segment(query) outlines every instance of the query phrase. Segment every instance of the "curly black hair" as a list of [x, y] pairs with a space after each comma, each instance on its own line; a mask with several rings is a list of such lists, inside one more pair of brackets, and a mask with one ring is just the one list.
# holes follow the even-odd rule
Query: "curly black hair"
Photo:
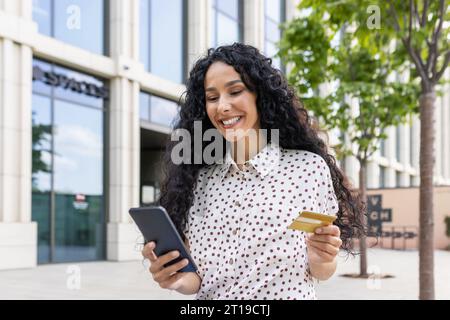
[[[335, 223], [341, 231], [342, 248], [353, 255], [353, 243], [352, 239], [366, 234], [363, 223], [364, 205], [359, 195], [352, 187], [342, 171], [337, 166], [335, 158], [328, 152], [328, 148], [324, 141], [319, 137], [318, 130], [292, 88], [288, 84], [283, 74], [277, 69], [272, 66], [272, 60], [261, 54], [257, 48], [239, 43], [209, 49], [206, 56], [199, 59], [193, 66], [186, 84], [185, 100], [180, 110], [179, 118], [173, 129], [185, 129], [194, 137], [194, 121], [202, 121], [202, 134], [207, 130], [214, 127], [206, 113], [204, 81], [209, 67], [215, 62], [220, 61], [233, 67], [249, 90], [255, 93], [257, 98], [256, 104], [260, 122], [261, 129], [279, 129], [279, 144], [282, 148], [289, 149], [305, 150], [316, 154], [323, 158], [329, 167], [335, 192], [339, 205], [339, 210]], [[204, 163], [197, 164], [193, 161], [189, 164], [174, 164], [171, 160], [171, 152], [177, 142], [168, 141], [164, 158], [164, 171], [165, 175], [158, 203], [166, 209], [182, 237], [187, 220], [189, 210], [193, 203], [195, 187], [200, 169], [208, 165]], [[202, 152], [209, 142], [202, 141]], [[191, 141], [192, 146], [191, 150], [195, 150], [193, 141]], [[193, 151], [192, 160], [196, 156]], [[226, 140], [222, 137], [225, 147]]]

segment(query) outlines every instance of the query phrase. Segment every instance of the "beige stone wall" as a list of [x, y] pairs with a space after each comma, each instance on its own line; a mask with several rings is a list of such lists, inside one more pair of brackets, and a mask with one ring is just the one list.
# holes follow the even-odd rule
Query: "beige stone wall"
[[[409, 227], [408, 231], [418, 230], [419, 226], [419, 188], [397, 188], [393, 189], [388, 189], [368, 190], [369, 195], [382, 194], [382, 208], [392, 208], [392, 222], [385, 222], [383, 225], [383, 231], [391, 231], [394, 226], [396, 231], [402, 231], [402, 227]], [[450, 187], [436, 187], [434, 191], [434, 240], [436, 249], [443, 249], [450, 245], [450, 239], [446, 235], [446, 226], [444, 222], [445, 217], [450, 215]], [[392, 238], [379, 238], [377, 246], [385, 248], [392, 248]], [[406, 249], [418, 249], [418, 238], [406, 240]], [[403, 249], [404, 243], [402, 238], [394, 240], [394, 248], [399, 249]]]

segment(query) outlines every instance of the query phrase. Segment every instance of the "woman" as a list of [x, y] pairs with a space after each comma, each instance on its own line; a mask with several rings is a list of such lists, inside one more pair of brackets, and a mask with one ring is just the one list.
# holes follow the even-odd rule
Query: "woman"
[[[221, 134], [222, 143], [230, 145], [222, 161], [208, 166], [205, 162], [174, 164], [171, 157], [175, 143], [168, 145], [166, 156], [167, 176], [161, 192], [160, 203], [166, 209], [185, 240], [198, 267], [197, 273], [176, 272], [188, 263], [184, 260], [165, 268], [166, 264], [179, 256], [176, 251], [157, 257], [153, 251], [155, 243], [144, 246], [143, 255], [151, 261], [150, 273], [161, 287], [187, 294], [197, 294], [198, 299], [316, 299], [313, 279], [326, 280], [336, 271], [337, 255], [341, 247], [350, 252], [352, 238], [364, 231], [360, 222], [361, 202], [351, 191], [349, 185], [311, 123], [310, 118], [281, 73], [271, 65], [271, 59], [264, 57], [255, 47], [237, 43], [209, 50], [207, 56], [197, 61], [190, 73], [185, 100], [176, 129], [185, 129], [194, 137], [194, 121], [201, 121], [202, 132], [214, 128]], [[334, 225], [321, 228], [312, 235], [287, 228], [303, 209], [337, 216]], [[270, 134], [265, 138], [251, 133], [262, 129], [277, 131], [277, 140]], [[201, 142], [204, 151], [208, 142]]]

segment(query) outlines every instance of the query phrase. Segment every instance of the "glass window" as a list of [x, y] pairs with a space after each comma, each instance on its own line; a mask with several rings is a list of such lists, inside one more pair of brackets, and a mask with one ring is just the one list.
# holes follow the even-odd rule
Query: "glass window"
[[214, 47], [230, 44], [242, 41], [243, 26], [242, 19], [242, 0], [213, 0], [212, 15], [211, 20], [212, 24], [211, 41], [211, 46]]
[[33, 60], [33, 85], [32, 83], [33, 92], [48, 95], [50, 95], [52, 87], [44, 83], [42, 80], [45, 76], [45, 72], [53, 70], [52, 69], [52, 65], [49, 63], [43, 61], [37, 60]]
[[183, 82], [184, 72], [184, 10], [184, 1], [180, 0], [167, 0], [163, 1], [157, 0], [140, 0], [140, 59], [147, 70], [163, 78], [179, 83]]
[[179, 111], [177, 103], [169, 100], [154, 96], [152, 95], [150, 105], [150, 117], [152, 122], [168, 126], [173, 128], [174, 120], [175, 122]]
[[267, 56], [272, 58], [273, 66], [279, 69], [282, 69], [281, 60], [277, 57], [273, 57], [277, 54], [278, 50], [276, 46], [277, 42], [279, 42], [281, 37], [281, 32], [278, 26], [285, 20], [284, 9], [285, 7], [284, 0], [264, 0], [265, 8], [265, 53]]
[[383, 138], [380, 142], [380, 153], [382, 157], [385, 157], [386, 155], [386, 140], [384, 139]]
[[232, 19], [218, 12], [217, 17], [217, 26], [218, 30], [222, 30], [217, 34], [217, 41], [218, 45], [225, 44], [231, 44], [239, 40], [239, 27], [237, 23]]
[[409, 163], [412, 167], [413, 163], [413, 156], [415, 148], [414, 149], [415, 144], [414, 133], [414, 128], [412, 124], [410, 126], [410, 146], [409, 159]]
[[79, 83], [86, 83], [90, 85], [94, 85], [99, 88], [103, 88], [103, 82], [96, 78], [92, 76], [59, 66], [54, 66], [53, 71], [60, 76], [64, 77], [62, 81], [61, 85], [54, 88], [54, 95], [59, 98], [72, 101], [76, 101], [77, 103], [84, 104], [92, 106], [99, 108], [103, 108], [103, 100], [97, 97], [79, 93], [78, 90], [85, 90], [87, 86], [81, 87], [77, 84], [71, 80], [75, 80]]
[[379, 187], [381, 188], [385, 188], [385, 178], [386, 172], [385, 167], [381, 166], [378, 168], [380, 168], [379, 177]]
[[396, 171], [396, 187], [401, 187], [401, 184], [402, 172], [398, 171]]
[[[105, 100], [101, 97], [92, 97], [85, 91], [79, 92], [64, 88], [64, 84], [59, 83], [55, 85], [55, 80], [60, 76], [78, 81], [85, 81], [103, 87], [103, 82], [91, 76], [47, 63], [39, 60], [33, 60], [33, 67], [39, 69], [33, 82], [32, 119], [33, 132], [32, 181], [32, 217], [38, 224], [38, 263], [99, 260], [104, 258], [104, 191], [103, 166]], [[44, 90], [46, 85], [49, 90]]]
[[216, 0], [216, 6], [218, 10], [222, 12], [235, 19], [239, 19], [239, 1], [237, 0]]
[[140, 115], [141, 119], [149, 122], [165, 126], [172, 128], [176, 121], [179, 113], [179, 107], [177, 103], [173, 101], [152, 95], [147, 93], [141, 92], [140, 95]]
[[109, 91], [104, 85], [103, 81], [95, 77], [66, 68], [35, 59], [33, 62], [33, 92], [48, 95], [53, 95], [58, 98], [65, 100], [73, 101], [77, 103], [87, 105], [98, 108], [103, 108], [104, 100], [98, 96], [107, 98]]
[[52, 8], [51, 4], [51, 0], [33, 0], [33, 4], [32, 13], [33, 19], [38, 25], [38, 29], [39, 33], [44, 34], [51, 37], [51, 12]]
[[32, 220], [37, 222], [38, 232], [38, 263], [45, 263], [49, 261], [50, 257], [50, 206], [51, 176], [51, 103], [50, 98], [33, 95], [32, 100]]
[[150, 4], [149, 0], [140, 0], [140, 23], [139, 34], [140, 40], [139, 44], [140, 52], [140, 60], [144, 65], [145, 70], [150, 71]]
[[148, 121], [150, 121], [150, 95], [142, 92], [141, 91], [139, 96], [140, 102], [140, 119]]
[[399, 163], [402, 159], [401, 158], [401, 129], [399, 124], [396, 128], [396, 143], [395, 141], [396, 149], [396, 159]]
[[105, 49], [104, 42], [104, 25], [105, 21], [104, 16], [105, 9], [104, 0], [33, 0], [33, 19], [38, 25], [39, 32], [70, 44], [90, 51], [99, 54], [104, 54]]
[[103, 244], [101, 231], [103, 195], [103, 110], [91, 108], [56, 100], [54, 110], [54, 181], [55, 203], [55, 261], [72, 261], [95, 260], [99, 258], [98, 253], [99, 248]]
[[266, 39], [270, 42], [274, 43], [280, 40], [280, 30], [277, 23], [267, 19], [266, 22], [265, 27]]

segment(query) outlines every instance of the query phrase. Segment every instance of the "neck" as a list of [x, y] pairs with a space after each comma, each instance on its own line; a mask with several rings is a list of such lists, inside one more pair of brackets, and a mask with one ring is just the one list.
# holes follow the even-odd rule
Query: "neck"
[[231, 146], [232, 155], [233, 159], [240, 169], [244, 163], [254, 157], [265, 145], [265, 139], [261, 139], [258, 134], [254, 137], [246, 136], [239, 140], [232, 143]]

